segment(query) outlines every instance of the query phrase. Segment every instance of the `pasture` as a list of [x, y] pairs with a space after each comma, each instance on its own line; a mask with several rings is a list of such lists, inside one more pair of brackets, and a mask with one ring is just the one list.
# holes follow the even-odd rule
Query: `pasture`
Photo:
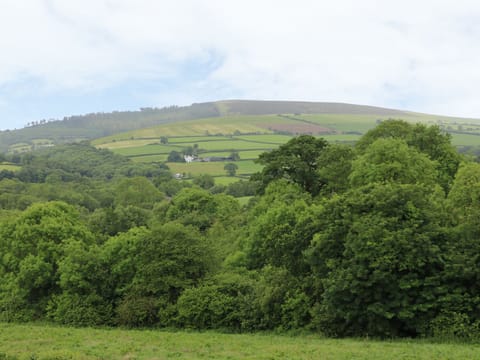
[[17, 165], [9, 163], [0, 163], [0, 171], [3, 170], [13, 171], [17, 171], [17, 170], [21, 169], [21, 167]]
[[480, 134], [464, 134], [454, 133], [452, 136], [452, 144], [456, 146], [479, 146], [480, 144]]
[[379, 341], [364, 339], [327, 339], [315, 334], [293, 336], [266, 334], [224, 334], [212, 332], [197, 332], [150, 330], [97, 329], [87, 328], [71, 328], [48, 325], [16, 324], [0, 323], [0, 359], [125, 359], [249, 359], [253, 360], [282, 359], [370, 359], [475, 359], [480, 357], [480, 346], [472, 344], [444, 344], [418, 340]]
[[[172, 172], [173, 173], [185, 174], [186, 177], [196, 176], [202, 174], [209, 174], [213, 176], [222, 176], [226, 175], [226, 171], [224, 169], [225, 164], [230, 162], [194, 162], [192, 163], [167, 163], [167, 164]], [[250, 160], [241, 160], [234, 163], [239, 167], [236, 173], [238, 177], [239, 176], [247, 177], [256, 172], [261, 171], [262, 167], [261, 165], [257, 164]]]
[[[262, 153], [274, 149], [300, 133], [309, 132], [315, 136], [322, 137], [332, 143], [344, 143], [353, 144], [365, 133], [376, 126], [379, 122], [391, 118], [398, 118], [398, 115], [352, 114], [278, 114], [276, 115], [238, 115], [201, 119], [166, 124], [154, 127], [114, 135], [95, 140], [91, 143], [100, 148], [107, 148], [118, 154], [129, 157], [136, 162], [167, 162], [168, 154], [173, 151], [182, 152], [187, 148], [194, 148], [198, 157], [228, 157], [234, 151], [238, 153], [242, 161], [236, 163], [239, 167], [237, 175], [246, 176], [260, 170], [261, 166], [251, 163]], [[453, 144], [457, 146], [480, 146], [480, 124], [474, 123], [469, 119], [456, 119], [439, 116], [405, 112], [401, 117], [405, 120], [413, 123], [420, 122], [430, 125], [438, 125], [443, 129], [452, 133]], [[193, 164], [175, 163], [166, 163], [175, 172], [194, 175], [206, 173], [216, 176], [224, 175], [223, 163], [198, 162]]]

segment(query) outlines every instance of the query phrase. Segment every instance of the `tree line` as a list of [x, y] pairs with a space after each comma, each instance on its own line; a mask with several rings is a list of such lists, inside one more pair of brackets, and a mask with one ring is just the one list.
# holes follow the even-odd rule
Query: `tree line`
[[245, 208], [232, 196], [205, 177], [193, 183], [175, 180], [165, 166], [136, 164], [120, 156], [82, 144], [59, 147], [20, 156], [16, 161], [23, 166], [19, 172], [0, 172], [0, 320], [5, 321], [46, 320], [76, 326], [99, 325], [141, 327], [170, 327], [240, 331], [307, 329], [333, 336], [417, 337], [422, 336], [477, 338], [480, 324], [480, 226], [480, 165], [457, 152], [442, 129], [390, 119], [366, 133], [354, 147], [329, 143], [323, 139], [305, 135], [294, 138], [287, 143], [258, 157], [264, 169], [237, 188], [255, 194]]

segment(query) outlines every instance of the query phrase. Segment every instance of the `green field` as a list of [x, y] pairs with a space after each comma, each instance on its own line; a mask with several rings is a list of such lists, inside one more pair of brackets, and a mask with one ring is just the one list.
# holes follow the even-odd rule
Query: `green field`
[[168, 157], [168, 154], [155, 154], [151, 155], [137, 156], [130, 158], [135, 162], [142, 162], [146, 163], [159, 162], [166, 162]]
[[453, 134], [452, 135], [452, 141], [453, 145], [458, 146], [480, 146], [480, 135], [466, 134], [459, 134], [455, 133]]
[[318, 335], [288, 336], [265, 334], [223, 334], [212, 332], [172, 332], [156, 330], [93, 329], [87, 328], [80, 329], [45, 325], [20, 325], [0, 323], [0, 359], [162, 359], [249, 359], [253, 360], [282, 359], [389, 359], [480, 359], [480, 346], [469, 344], [440, 344], [423, 341], [378, 341], [363, 339], [350, 339], [340, 340], [323, 338]]
[[128, 147], [113, 149], [114, 152], [125, 156], [134, 156], [154, 154], [167, 154], [173, 150], [181, 151], [183, 148], [171, 145], [149, 144], [150, 145]]
[[[111, 150], [118, 149], [134, 147], [138, 147], [153, 144], [157, 144], [159, 143], [159, 139], [155, 138], [151, 139], [133, 139], [117, 141], [112, 141], [107, 143], [99, 144], [96, 146], [99, 148], [107, 148]], [[93, 141], [92, 144], [96, 144], [96, 141]]]
[[97, 145], [108, 144], [108, 143], [128, 140], [161, 138], [161, 136], [172, 137], [199, 137], [213, 135], [224, 135], [233, 134], [237, 132], [244, 133], [273, 133], [261, 124], [269, 122], [273, 115], [264, 115], [262, 116], [233, 116], [209, 118], [185, 121], [175, 123], [171, 123], [154, 127], [137, 130], [116, 134], [106, 137], [94, 140], [92, 144]]
[[188, 144], [204, 142], [229, 140], [232, 137], [226, 136], [216, 135], [218, 136], [195, 136], [179, 137], [173, 136], [175, 137], [169, 137], [168, 139], [168, 143], [171, 144]]
[[[188, 147], [196, 147], [199, 157], [203, 158], [212, 156], [227, 157], [235, 150], [242, 160], [254, 160], [262, 153], [276, 148], [285, 143], [303, 129], [308, 132], [316, 129], [320, 131], [315, 136], [324, 138], [332, 143], [344, 143], [353, 144], [365, 133], [377, 125], [380, 120], [399, 117], [398, 115], [354, 114], [279, 114], [277, 115], [237, 115], [193, 120], [167, 124], [114, 135], [95, 140], [91, 143], [102, 148], [107, 148], [118, 154], [129, 157], [136, 162], [166, 162], [170, 152], [174, 150], [180, 152]], [[437, 125], [448, 131], [452, 131], [453, 144], [457, 146], [480, 146], [480, 124], [470, 119], [456, 119], [439, 116], [406, 112], [400, 117], [409, 122], [420, 122], [431, 125]], [[216, 176], [224, 175], [223, 164], [202, 162], [192, 164], [168, 163], [173, 172], [195, 175], [206, 173]], [[247, 176], [261, 169], [259, 165], [254, 166], [247, 162], [239, 162], [239, 175]], [[167, 137], [168, 144], [160, 144], [160, 137]], [[458, 131], [471, 132], [459, 134]]]
[[238, 180], [242, 179], [236, 176], [215, 176], [214, 179], [216, 185], [228, 185], [235, 182], [240, 181]]
[[[226, 172], [223, 167], [229, 162], [195, 162], [191, 163], [167, 163], [168, 166], [173, 173], [177, 173], [189, 175], [194, 176], [202, 174], [209, 174], [213, 176], [224, 176]], [[248, 176], [256, 172], [261, 171], [262, 167], [261, 165], [257, 164], [250, 160], [241, 160], [234, 163], [238, 166], [237, 176]]]
[[365, 115], [349, 114], [317, 114], [313, 115], [306, 115], [296, 116], [296, 117], [342, 132], [355, 132], [364, 133], [374, 127], [375, 127], [377, 119], [385, 120], [392, 116]]
[[275, 144], [279, 145], [287, 142], [292, 136], [288, 135], [272, 134], [268, 134], [270, 135], [245, 135], [235, 136], [235, 138], [246, 141], [256, 142], [260, 143], [271, 144]]
[[[163, 125], [152, 128], [118, 134], [93, 141], [98, 147], [107, 148], [118, 154], [129, 157], [136, 162], [165, 162], [171, 150], [180, 151], [189, 146], [198, 146], [198, 157], [222, 156], [227, 158], [233, 150], [238, 152], [241, 160], [254, 160], [262, 153], [276, 148], [290, 139], [295, 135], [274, 134], [270, 127], [287, 125], [292, 126], [303, 126], [309, 122], [328, 123], [333, 120], [327, 116], [308, 117], [304, 120], [275, 115], [262, 115], [258, 116], [233, 116], [203, 119]], [[205, 173], [219, 175], [224, 173], [223, 165], [206, 163], [184, 164], [169, 164], [173, 172], [188, 173], [194, 175]], [[343, 121], [348, 129], [367, 130], [375, 125], [375, 118], [362, 116], [349, 116]], [[323, 136], [332, 142], [353, 142], [359, 139], [359, 134], [347, 134], [340, 132]], [[260, 165], [253, 166], [247, 163], [238, 163], [240, 175], [250, 174], [260, 170]], [[159, 144], [161, 136], [165, 136], [169, 139], [167, 144]]]
[[0, 163], [0, 171], [3, 170], [13, 171], [17, 171], [17, 170], [21, 169], [21, 167], [13, 164], [7, 163]]
[[[268, 151], [276, 147], [277, 146], [272, 146], [271, 148], [267, 148], [260, 150], [248, 150], [238, 151], [241, 159], [244, 160], [252, 160], [257, 159], [259, 155], [266, 151]], [[222, 157], [228, 157], [231, 153], [231, 151], [225, 152], [219, 151], [215, 151], [213, 152], [209, 152], [201, 153], [200, 156], [203, 157], [209, 157], [213, 156]]]

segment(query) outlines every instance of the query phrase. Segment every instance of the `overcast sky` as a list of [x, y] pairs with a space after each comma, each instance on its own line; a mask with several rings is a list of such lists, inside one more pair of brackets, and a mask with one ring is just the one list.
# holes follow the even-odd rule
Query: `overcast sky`
[[131, 0], [0, 0], [0, 129], [23, 127], [27, 122], [93, 112], [134, 109], [151, 106], [188, 105], [192, 103], [225, 99], [269, 99], [348, 102], [439, 114], [480, 118], [480, 1], [358, 0]]

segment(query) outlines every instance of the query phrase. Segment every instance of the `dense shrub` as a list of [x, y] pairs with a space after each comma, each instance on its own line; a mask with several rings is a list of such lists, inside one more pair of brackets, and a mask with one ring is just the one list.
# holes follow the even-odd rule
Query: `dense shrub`
[[178, 310], [178, 315], [177, 320], [179, 325], [192, 328], [203, 329], [213, 328], [218, 329], [243, 330], [251, 329], [253, 321], [252, 305], [254, 292], [255, 283], [246, 276], [235, 274], [224, 274], [207, 283], [195, 288], [187, 289], [180, 297], [177, 304]]
[[152, 326], [158, 322], [158, 315], [159, 305], [156, 297], [150, 296], [127, 295], [116, 308], [116, 323], [123, 326], [134, 327], [139, 327]]
[[63, 293], [58, 296], [54, 296], [47, 307], [47, 316], [51, 319], [58, 323], [74, 326], [93, 326], [111, 324], [113, 316], [112, 308], [111, 304], [106, 303], [101, 297], [92, 294], [84, 296], [76, 294]]

